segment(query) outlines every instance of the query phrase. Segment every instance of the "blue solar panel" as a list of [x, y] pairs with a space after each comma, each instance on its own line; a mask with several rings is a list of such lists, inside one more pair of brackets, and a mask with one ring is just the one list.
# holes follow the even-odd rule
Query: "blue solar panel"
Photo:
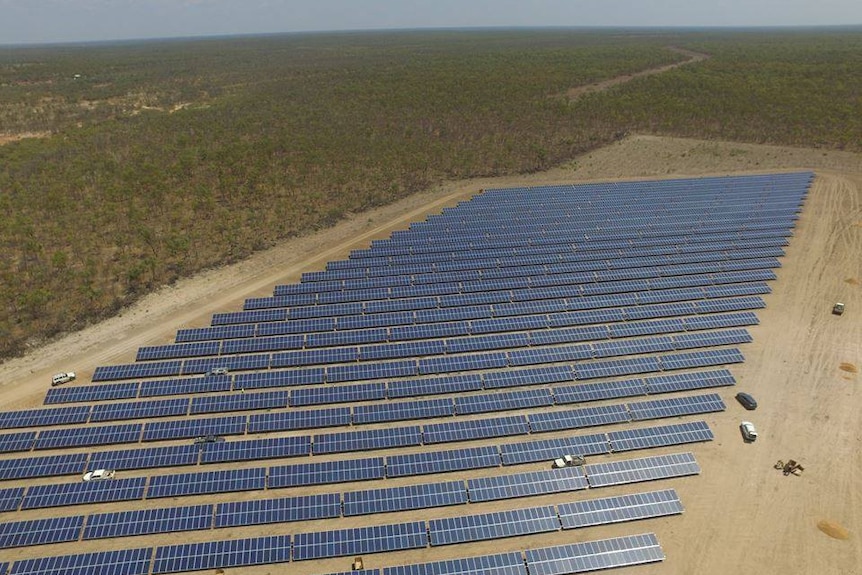
[[207, 356], [218, 355], [221, 347], [221, 341], [201, 341], [199, 342], [183, 343], [155, 346], [145, 346], [139, 348], [136, 357], [136, 361], [144, 361]]
[[85, 516], [62, 517], [0, 523], [0, 549], [20, 547], [75, 541], [79, 539]]
[[98, 481], [30, 486], [21, 505], [22, 510], [107, 502], [116, 501], [137, 500], [143, 498], [146, 477], [136, 477], [138, 478], [117, 479]]
[[568, 386], [560, 386], [553, 389], [556, 404], [567, 404], [644, 395], [648, 392], [643, 379], [629, 379], [625, 380], [590, 383], [584, 383]]
[[[86, 423], [90, 410], [90, 406], [74, 406], [72, 407], [47, 408], [0, 412], [0, 429], [10, 429], [26, 427], [34, 427], [54, 425]], [[48, 392], [57, 391], [56, 387]], [[67, 390], [76, 388], [63, 388]]]
[[580, 468], [573, 467], [559, 469], [471, 479], [467, 480], [467, 490], [471, 502], [489, 501], [579, 490], [586, 489], [588, 484], [583, 472]]
[[91, 539], [110, 538], [149, 534], [211, 529], [212, 525], [213, 505], [196, 505], [170, 508], [146, 509], [131, 511], [93, 514], [87, 517], [87, 524], [82, 536], [84, 540]]
[[341, 363], [354, 362], [359, 359], [359, 347], [344, 347], [342, 348], [317, 348], [298, 351], [294, 351], [279, 353], [273, 355], [271, 365], [274, 368], [285, 367], [293, 367], [315, 365], [325, 365], [335, 363]]
[[727, 369], [702, 372], [669, 374], [647, 378], [643, 380], [649, 394], [655, 394], [686, 390], [735, 385], [735, 379]]
[[662, 370], [669, 370], [711, 366], [736, 363], [740, 363], [744, 361], [742, 354], [738, 349], [718, 349], [716, 350], [708, 350], [690, 353], [681, 353], [664, 355], [660, 357]]
[[430, 542], [432, 546], [436, 546], [475, 541], [555, 531], [560, 530], [560, 523], [555, 508], [551, 506], [545, 506], [478, 515], [439, 519], [433, 519], [428, 522]]
[[530, 575], [567, 575], [631, 565], [636, 565], [662, 561], [664, 555], [654, 534], [636, 535], [536, 549], [527, 549], [525, 553], [527, 566]]
[[[526, 568], [520, 552], [498, 554], [447, 560], [428, 563], [389, 567], [383, 569], [383, 575], [527, 575]], [[346, 573], [342, 575], [350, 575]]]
[[18, 560], [13, 565], [10, 575], [91, 575], [95, 573], [110, 573], [114, 575], [149, 575], [153, 548], [143, 548], [101, 552]]
[[316, 455], [328, 453], [340, 453], [354, 451], [362, 451], [421, 445], [422, 441], [422, 432], [419, 426], [354, 431], [315, 435], [313, 439], [313, 451]]
[[0, 460], [0, 480], [18, 479], [75, 474], [82, 473], [87, 461], [87, 453], [69, 454]]
[[529, 415], [530, 428], [533, 433], [573, 429], [627, 422], [631, 419], [624, 405], [619, 404], [605, 406], [591, 407], [562, 411], [549, 411]]
[[682, 514], [683, 507], [674, 489], [650, 492], [595, 499], [563, 504], [558, 506], [561, 523], [564, 529], [571, 529], [671, 515]]
[[212, 463], [236, 461], [244, 461], [293, 457], [311, 454], [311, 438], [307, 436], [298, 436], [296, 437], [285, 437], [222, 442], [202, 444], [201, 455], [201, 463]]
[[521, 386], [525, 386], [572, 381], [575, 377], [571, 366], [550, 366], [546, 367], [517, 370], [511, 370], [496, 372], [490, 372], [483, 374], [484, 388], [490, 389]]
[[485, 353], [483, 354], [478, 354], [458, 356], [447, 356], [431, 358], [419, 359], [418, 364], [419, 374], [425, 375], [439, 373], [467, 371], [499, 368], [508, 367], [507, 353]]
[[[137, 397], [140, 383], [136, 382], [109, 384], [52, 388], [46, 393], [45, 405], [80, 402], [86, 402], [123, 399], [129, 399]], [[89, 406], [80, 406], [68, 409], [72, 410], [77, 409], [89, 413]], [[84, 422], [79, 420], [63, 420], [56, 423], [79, 423]]]
[[608, 433], [612, 451], [616, 452], [688, 443], [693, 442], [709, 441], [713, 440], [713, 435], [706, 422], [700, 421], [671, 425], [612, 432]]
[[307, 429], [329, 427], [345, 426], [352, 424], [351, 407], [346, 407], [306, 410], [284, 411], [260, 414], [249, 415], [249, 433], [257, 433], [277, 431]]
[[151, 477], [147, 492], [147, 499], [217, 493], [233, 492], [255, 490], [263, 490], [266, 485], [266, 468], [243, 469], [202, 472], [156, 476]]
[[28, 451], [32, 449], [35, 444], [37, 432], [33, 431], [21, 432], [5, 434], [0, 435], [0, 453], [6, 453]]
[[303, 369], [270, 371], [235, 375], [234, 381], [234, 390], [280, 387], [286, 387], [302, 385], [321, 384], [325, 382], [325, 369], [320, 367]]
[[266, 564], [283, 563], [290, 561], [291, 542], [289, 534], [264, 537], [163, 546], [156, 548], [153, 574], [162, 574]]
[[190, 445], [182, 445], [97, 452], [91, 455], [88, 466], [88, 470], [103, 469], [123, 470], [130, 469], [139, 469], [163, 467], [173, 467], [198, 464], [199, 452], [198, 446]]
[[111, 366], [100, 366], [95, 369], [92, 379], [93, 382], [126, 379], [133, 379], [149, 377], [159, 377], [180, 375], [182, 361], [163, 361], [161, 362], [141, 363]]
[[473, 440], [483, 438], [498, 437], [514, 435], [524, 435], [529, 433], [529, 426], [525, 416], [511, 416], [487, 419], [459, 421], [425, 425], [423, 429], [423, 435], [425, 444]]
[[483, 377], [474, 374], [447, 376], [431, 378], [400, 380], [392, 381], [388, 383], [387, 395], [390, 399], [415, 396], [468, 392], [481, 390]]
[[268, 487], [273, 488], [326, 484], [378, 479], [384, 478], [384, 460], [381, 456], [373, 458], [338, 460], [329, 462], [300, 464], [269, 467]]
[[438, 473], [494, 467], [499, 467], [501, 463], [500, 454], [497, 448], [493, 446], [483, 447], [389, 456], [386, 460], [386, 476], [391, 478], [396, 477]]
[[372, 514], [464, 504], [468, 501], [463, 481], [446, 482], [403, 486], [388, 488], [349, 492], [344, 493], [344, 517], [350, 516]]
[[304, 339], [302, 335], [284, 335], [280, 336], [254, 337], [232, 340], [227, 340], [222, 343], [221, 355], [242, 354], [261, 352], [286, 350], [302, 348]]
[[530, 341], [532, 345], [545, 345], [586, 341], [592, 341], [606, 339], [609, 337], [609, 326], [600, 325], [581, 327], [557, 329], [553, 329], [546, 331], [538, 331], [530, 333]]
[[229, 395], [219, 395], [191, 398], [190, 414], [219, 413], [231, 411], [245, 411], [249, 410], [283, 408], [287, 407], [288, 391], [269, 391], [270, 392], [247, 393], [242, 392]]
[[700, 474], [700, 469], [692, 453], [679, 453], [634, 459], [585, 465], [584, 469], [591, 487], [599, 487], [648, 481], [666, 478]]
[[695, 396], [677, 397], [633, 403], [627, 404], [632, 421], [636, 421], [712, 412], [724, 411], [726, 407], [718, 394], [708, 394]]
[[587, 364], [580, 364], [575, 366], [576, 379], [581, 380], [618, 376], [661, 371], [659, 360], [654, 357], [645, 357], [641, 358], [619, 359], [599, 361]]
[[217, 376], [213, 377], [180, 378], [167, 380], [145, 381], [140, 383], [140, 397], [152, 397], [204, 393], [226, 392], [231, 390], [231, 381], [230, 376]]
[[0, 512], [11, 511], [16, 511], [23, 497], [25, 488], [21, 487], [15, 488], [6, 488], [0, 489]]
[[217, 505], [215, 516], [215, 528], [246, 526], [251, 525], [303, 521], [327, 518], [337, 518], [341, 516], [341, 496], [337, 493], [261, 500], [222, 503]]
[[357, 381], [373, 379], [384, 379], [394, 377], [406, 377], [418, 375], [416, 361], [398, 361], [394, 362], [375, 363], [335, 366], [326, 367], [326, 382], [335, 383], [349, 381]]
[[383, 552], [426, 547], [428, 543], [425, 522], [413, 522], [340, 530], [297, 534], [294, 539], [293, 557], [295, 561]]
[[500, 445], [500, 449], [502, 457], [503, 465], [513, 465], [543, 461], [550, 462], [564, 455], [593, 455], [609, 453], [610, 449], [606, 434], [593, 434], [584, 436], [575, 436], [553, 439], [532, 441]]
[[319, 387], [296, 389], [291, 391], [289, 403], [292, 407], [327, 404], [346, 403], [385, 399], [386, 395], [386, 385], [382, 383], [370, 383]]
[[451, 399], [430, 399], [402, 402], [390, 402], [372, 405], [358, 405], [353, 408], [353, 423], [361, 424], [420, 419], [451, 416], [456, 413]]
[[538, 407], [545, 407], [553, 405], [553, 397], [549, 389], [533, 389], [528, 390], [456, 397], [455, 402], [455, 411], [460, 415]]
[[150, 441], [185, 438], [210, 435], [231, 435], [244, 434], [246, 430], [246, 416], [225, 416], [221, 417], [198, 419], [192, 419], [147, 423], [144, 428], [143, 441]]
[[74, 428], [67, 428], [44, 430], [40, 432], [35, 445], [35, 449], [44, 449], [67, 448], [82, 446], [91, 446], [121, 443], [135, 443], [140, 441], [143, 424], [138, 423], [134, 424], [123, 424], [100, 426], [90, 426]]
[[117, 420], [174, 416], [182, 416], [188, 414], [189, 398], [177, 398], [162, 400], [147, 400], [117, 403], [99, 404], [93, 406], [90, 421], [95, 422]]

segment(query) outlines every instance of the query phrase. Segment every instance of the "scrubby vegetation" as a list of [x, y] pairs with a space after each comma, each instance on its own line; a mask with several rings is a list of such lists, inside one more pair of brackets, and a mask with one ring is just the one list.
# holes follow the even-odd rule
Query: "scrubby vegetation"
[[[344, 214], [393, 201], [443, 179], [540, 171], [632, 131], [859, 150], [862, 145], [862, 36], [857, 32], [598, 32], [550, 31], [436, 32], [312, 35], [0, 49], [0, 129], [7, 133], [50, 133], [0, 146], [0, 357], [20, 353], [31, 343], [110, 314], [143, 293], [205, 268], [236, 260], [279, 240], [336, 222]], [[571, 88], [686, 59], [667, 45], [710, 53], [712, 59], [571, 100], [564, 95]]]

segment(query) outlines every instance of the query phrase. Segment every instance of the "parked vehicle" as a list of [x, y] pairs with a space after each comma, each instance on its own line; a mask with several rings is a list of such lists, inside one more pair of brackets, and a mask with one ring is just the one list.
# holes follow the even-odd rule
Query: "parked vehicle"
[[194, 439], [194, 444], [200, 444], [215, 443], [224, 442], [225, 438], [221, 436], [213, 435], [209, 435], [205, 436], [199, 436]]
[[735, 395], [737, 400], [746, 410], [755, 410], [757, 407], [757, 402], [749, 393], [740, 392]]
[[757, 438], [758, 434], [753, 423], [747, 421], [743, 421], [740, 425], [740, 429], [743, 437], [746, 441], [750, 442], [754, 442]]
[[585, 460], [584, 456], [578, 455], [566, 455], [562, 457], [554, 460], [553, 465], [554, 468], [561, 468], [566, 467], [581, 466], [585, 464]]
[[115, 474], [115, 470], [100, 469], [96, 469], [98, 470], [91, 471], [84, 474], [82, 479], [86, 482], [91, 481], [105, 480], [114, 478]]
[[51, 383], [51, 387], [62, 385], [71, 381], [75, 380], [76, 376], [75, 372], [61, 372], [53, 375]]
[[207, 371], [206, 376], [218, 376], [227, 375], [229, 371], [227, 367], [213, 367]]
[[840, 315], [844, 314], [845, 304], [841, 302], [836, 302], [833, 307], [832, 312], [832, 313], [836, 315]]

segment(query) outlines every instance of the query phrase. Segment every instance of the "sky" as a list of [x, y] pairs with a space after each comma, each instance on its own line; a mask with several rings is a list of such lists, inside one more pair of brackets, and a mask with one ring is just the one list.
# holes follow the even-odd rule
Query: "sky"
[[600, 26], [616, 27], [647, 26], [809, 26], [862, 24], [862, 0], [0, 0], [0, 44], [80, 42], [149, 38], [236, 35], [290, 32], [352, 30], [483, 27]]

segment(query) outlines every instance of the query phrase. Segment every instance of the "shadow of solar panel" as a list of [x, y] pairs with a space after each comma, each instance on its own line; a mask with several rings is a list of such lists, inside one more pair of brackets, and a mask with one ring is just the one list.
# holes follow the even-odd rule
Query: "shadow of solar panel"
[[496, 446], [487, 446], [474, 448], [419, 453], [403, 455], [388, 456], [386, 460], [386, 476], [391, 478], [396, 477], [430, 474], [481, 468], [499, 467], [501, 463], [500, 454]]
[[464, 504], [468, 502], [467, 495], [463, 481], [446, 482], [414, 485], [380, 489], [349, 492], [343, 493], [344, 505], [344, 517], [438, 507]]
[[93, 539], [122, 537], [138, 535], [165, 533], [210, 529], [212, 527], [213, 505], [196, 505], [189, 506], [94, 514], [87, 516], [87, 525], [83, 532], [83, 540]]
[[575, 374], [577, 380], [581, 380], [628, 375], [661, 371], [659, 359], [655, 357], [645, 357], [641, 358], [619, 359], [599, 361], [586, 364], [580, 364], [575, 366]]
[[161, 362], [143, 363], [109, 366], [100, 366], [95, 369], [92, 379], [93, 382], [126, 379], [133, 379], [149, 377], [175, 376], [180, 374], [182, 363], [181, 361], [163, 361]]
[[726, 327], [735, 327], [742, 326], [757, 325], [759, 321], [754, 313], [750, 312], [741, 312], [737, 313], [721, 314], [691, 317], [683, 320], [686, 331], [694, 331], [708, 329], [716, 329]]
[[223, 503], [217, 505], [215, 516], [215, 527], [219, 528], [288, 522], [294, 522], [327, 518], [336, 518], [341, 516], [341, 497], [339, 493], [326, 494], [283, 498]]
[[583, 383], [575, 385], [557, 387], [553, 389], [556, 404], [567, 404], [635, 396], [646, 395], [647, 391], [643, 379], [630, 379], [626, 380], [591, 383]]
[[482, 376], [475, 374], [462, 375], [392, 381], [388, 383], [387, 395], [390, 399], [415, 396], [455, 393], [482, 390]]
[[677, 397], [627, 404], [632, 421], [641, 421], [651, 419], [724, 411], [726, 406], [718, 394], [708, 394], [695, 396]]
[[197, 419], [192, 419], [158, 422], [150, 422], [145, 424], [142, 441], [153, 441], [170, 439], [189, 438], [210, 435], [232, 435], [245, 434], [247, 422], [247, 416], [226, 416], [213, 418]]
[[352, 420], [350, 407], [341, 407], [310, 410], [286, 411], [249, 415], [248, 433], [259, 433], [273, 431], [309, 429], [350, 425]]
[[550, 411], [528, 415], [530, 427], [532, 433], [582, 428], [617, 423], [628, 422], [630, 418], [625, 405], [619, 405], [588, 407], [579, 409], [562, 411]]
[[0, 480], [35, 478], [36, 477], [56, 476], [82, 473], [87, 461], [87, 453], [79, 453], [77, 454], [70, 454], [8, 459], [0, 460]]
[[10, 575], [91, 575], [95, 573], [110, 573], [120, 575], [148, 575], [153, 551], [152, 547], [114, 551], [100, 552], [19, 560], [14, 563]]
[[177, 398], [164, 400], [147, 400], [117, 403], [99, 404], [93, 406], [90, 418], [90, 422], [145, 418], [152, 418], [187, 415], [189, 407], [189, 398]]
[[393, 421], [412, 420], [439, 417], [446, 417], [456, 415], [452, 399], [431, 399], [402, 402], [389, 402], [381, 404], [358, 406], [353, 407], [353, 424], [363, 424]]
[[389, 567], [383, 569], [383, 575], [527, 575], [526, 568], [520, 552], [499, 554], [447, 560], [429, 563]]
[[544, 494], [566, 492], [587, 489], [588, 483], [581, 468], [571, 467], [566, 468], [509, 475], [469, 479], [466, 484], [470, 502], [480, 502], [533, 496]]
[[655, 394], [686, 390], [735, 385], [736, 380], [728, 370], [724, 369], [703, 372], [671, 374], [647, 378], [643, 380], [649, 394]]
[[[102, 401], [120, 399], [129, 399], [137, 397], [140, 384], [139, 382], [124, 383], [52, 388], [47, 392], [44, 404], [49, 405], [66, 403]], [[73, 408], [89, 413], [89, 406], [77, 406]], [[83, 421], [76, 420], [72, 421], [58, 421], [58, 423], [78, 423]]]
[[283, 408], [287, 407], [288, 401], [288, 391], [271, 391], [257, 393], [209, 396], [191, 398], [190, 414], [220, 413], [232, 411], [240, 411], [264, 409]]
[[312, 450], [315, 455], [330, 453], [339, 453], [422, 445], [422, 429], [418, 426], [405, 427], [371, 430], [354, 431], [315, 435], [313, 439], [313, 445]]
[[216, 493], [223, 493], [256, 490], [263, 490], [266, 486], [266, 468], [259, 468], [200, 472], [151, 477], [146, 495], [148, 499]]
[[140, 441], [143, 424], [137, 423], [133, 424], [125, 424], [44, 430], [40, 431], [34, 447], [36, 449], [49, 449], [104, 445], [122, 443], [136, 443]]
[[476, 541], [555, 531], [560, 529], [559, 519], [553, 505], [477, 515], [429, 520], [428, 531], [431, 547], [472, 541]]
[[87, 421], [91, 406], [75, 406], [73, 407], [45, 408], [0, 412], [0, 429], [11, 429], [25, 427], [36, 427], [67, 424], [83, 423]]
[[217, 541], [156, 547], [153, 574], [162, 574], [204, 570], [208, 569], [237, 567], [266, 564], [283, 563], [290, 561], [290, 535], [281, 535], [253, 538]]
[[383, 479], [385, 472], [384, 461], [382, 457], [360, 459], [338, 460], [328, 462], [299, 464], [269, 467], [268, 488], [276, 488], [309, 485], [332, 484], [337, 483], [378, 479]]
[[496, 372], [489, 372], [482, 375], [485, 389], [491, 389], [522, 386], [527, 386], [568, 381], [574, 381], [574, 372], [570, 366], [551, 366], [547, 367], [517, 370], [511, 370]]
[[520, 391], [457, 397], [455, 399], [455, 412], [460, 415], [511, 410], [553, 405], [553, 397], [549, 389], [532, 389]]
[[203, 444], [201, 451], [201, 463], [212, 463], [282, 458], [303, 456], [311, 454], [311, 438], [307, 436], [300, 436], [296, 437], [286, 437], [259, 439]]
[[209, 377], [180, 378], [176, 379], [140, 382], [140, 398], [203, 393], [226, 392], [231, 390], [231, 376], [217, 376]]
[[29, 487], [21, 505], [21, 510], [56, 507], [62, 507], [74, 505], [119, 501], [136, 500], [143, 498], [146, 477], [139, 478], [117, 479], [107, 481], [85, 482], [42, 485], [37, 485]]
[[590, 487], [601, 487], [613, 485], [617, 485], [699, 474], [700, 469], [692, 453], [678, 453], [674, 454], [656, 456], [612, 462], [585, 465], [584, 469]]
[[163, 467], [174, 467], [197, 464], [199, 457], [199, 449], [197, 445], [183, 445], [96, 452], [91, 455], [87, 468], [90, 470], [101, 469], [126, 470], [131, 469], [141, 469]]
[[64, 517], [0, 523], [0, 549], [14, 548], [73, 541], [77, 541], [81, 532], [85, 516], [70, 516]]
[[239, 374], [234, 377], [234, 390], [239, 390], [278, 387], [286, 387], [324, 383], [325, 369], [321, 368], [310, 368], [291, 370], [270, 371], [245, 374]]
[[670, 425], [611, 432], [608, 435], [612, 451], [616, 452], [696, 442], [713, 440], [713, 435], [707, 424], [702, 421]]
[[571, 437], [506, 444], [500, 445], [503, 465], [512, 465], [542, 461], [550, 462], [564, 455], [592, 455], [610, 453], [606, 433], [581, 436], [575, 436]]
[[28, 432], [21, 432], [5, 434], [0, 435], [0, 453], [9, 453], [14, 452], [29, 451], [34, 447], [36, 439], [36, 431], [30, 431]]
[[217, 327], [198, 328], [184, 329], [178, 330], [175, 340], [178, 343], [184, 343], [197, 341], [216, 340], [226, 340], [236, 338], [245, 338], [254, 337], [256, 330], [255, 324], [241, 324], [239, 325], [233, 325]]
[[561, 504], [558, 508], [563, 529], [571, 529], [664, 516], [679, 514], [683, 513], [683, 507], [674, 489], [641, 493]]
[[526, 562], [530, 575], [566, 575], [619, 567], [663, 561], [665, 557], [654, 534], [645, 534], [536, 549], [525, 550]]
[[739, 349], [719, 349], [717, 350], [709, 350], [690, 353], [683, 353], [664, 355], [659, 358], [663, 370], [668, 370], [701, 367], [737, 363], [741, 363], [745, 360]]
[[298, 534], [294, 536], [293, 559], [297, 561], [400, 550], [423, 548], [428, 544], [425, 522], [412, 522], [341, 530]]
[[222, 344], [221, 341], [214, 340], [210, 341], [206, 341], [186, 343], [181, 343], [157, 346], [148, 346], [140, 347], [136, 355], [136, 361], [144, 361], [174, 359], [193, 357], [211, 356], [218, 355]]
[[529, 426], [525, 416], [511, 416], [498, 418], [450, 422], [426, 425], [423, 428], [424, 444], [431, 444], [516, 435], [524, 435], [529, 433]]
[[384, 379], [394, 377], [406, 377], [418, 375], [416, 361], [398, 361], [396, 362], [375, 363], [335, 366], [327, 366], [326, 371], [326, 382], [331, 383], [379, 379]]

